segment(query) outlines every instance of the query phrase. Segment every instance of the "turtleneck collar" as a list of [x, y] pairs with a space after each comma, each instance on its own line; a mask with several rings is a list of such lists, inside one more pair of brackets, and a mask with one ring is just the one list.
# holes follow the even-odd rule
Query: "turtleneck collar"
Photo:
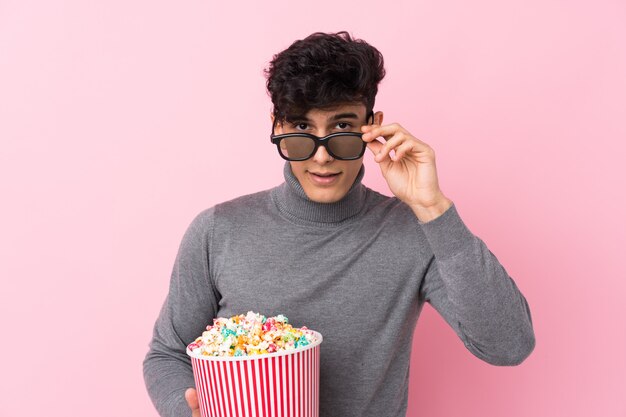
[[345, 196], [339, 201], [332, 203], [318, 203], [309, 199], [298, 180], [293, 173], [289, 162], [285, 160], [284, 171], [285, 182], [273, 190], [273, 197], [280, 212], [292, 220], [298, 222], [310, 222], [331, 225], [342, 222], [358, 214], [362, 209], [366, 200], [367, 189], [361, 182], [364, 175], [364, 165], [362, 165], [354, 182]]

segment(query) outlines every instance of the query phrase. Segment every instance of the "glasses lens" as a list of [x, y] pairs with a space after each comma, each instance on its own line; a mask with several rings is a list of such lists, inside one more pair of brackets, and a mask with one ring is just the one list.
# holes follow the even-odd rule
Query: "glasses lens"
[[280, 142], [281, 153], [286, 157], [290, 159], [308, 159], [312, 154], [315, 147], [315, 143], [313, 139], [303, 136], [290, 136], [292, 137], [283, 138]]
[[329, 139], [328, 146], [331, 152], [338, 158], [355, 159], [361, 156], [365, 143], [359, 135], [347, 135], [345, 136], [338, 136]]

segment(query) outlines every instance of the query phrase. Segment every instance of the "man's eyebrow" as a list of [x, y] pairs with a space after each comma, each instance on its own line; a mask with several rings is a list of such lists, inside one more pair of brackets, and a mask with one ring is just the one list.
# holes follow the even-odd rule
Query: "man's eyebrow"
[[353, 113], [339, 113], [341, 114], [337, 114], [332, 117], [331, 120], [346, 119], [357, 119], [359, 118], [357, 114]]
[[[341, 113], [334, 115], [330, 118], [330, 121], [333, 121], [341, 119], [357, 119], [360, 117], [356, 113], [348, 112], [344, 112], [346, 113]], [[291, 123], [300, 122], [312, 122], [306, 115], [289, 115], [286, 117], [286, 121]]]
[[310, 122], [310, 119], [305, 115], [289, 115], [285, 117], [286, 121], [291, 123], [304, 121], [305, 122]]

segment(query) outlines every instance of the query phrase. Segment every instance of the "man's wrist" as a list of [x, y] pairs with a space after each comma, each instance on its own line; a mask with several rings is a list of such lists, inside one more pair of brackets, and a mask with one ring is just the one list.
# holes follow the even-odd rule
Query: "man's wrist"
[[427, 206], [415, 205], [410, 206], [412, 210], [418, 219], [423, 223], [425, 223], [433, 220], [440, 216], [452, 206], [452, 202], [453, 201], [442, 195], [442, 197], [432, 204]]

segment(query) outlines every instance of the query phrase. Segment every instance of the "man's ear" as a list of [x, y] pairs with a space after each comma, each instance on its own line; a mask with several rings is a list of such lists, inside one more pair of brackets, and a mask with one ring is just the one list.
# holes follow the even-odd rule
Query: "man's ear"
[[383, 120], [383, 112], [381, 111], [377, 111], [374, 115], [374, 123], [380, 126], [382, 126]]
[[[274, 134], [281, 134], [283, 133], [282, 128], [282, 123], [278, 122], [277, 122], [274, 129]], [[270, 116], [272, 124], [272, 126], [274, 126], [275, 116], [272, 111], [271, 113], [270, 111]]]

